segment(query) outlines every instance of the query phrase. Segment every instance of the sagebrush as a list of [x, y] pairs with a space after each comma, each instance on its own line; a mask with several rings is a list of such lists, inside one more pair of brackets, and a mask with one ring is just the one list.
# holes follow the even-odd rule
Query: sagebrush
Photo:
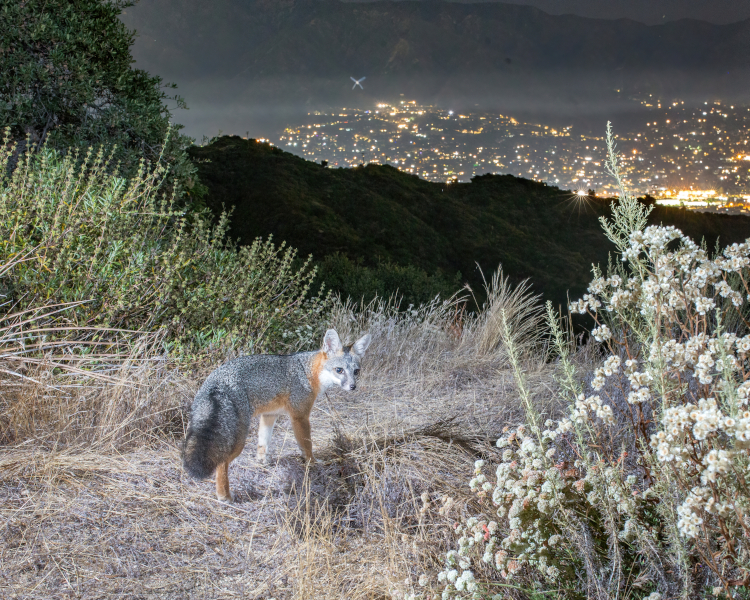
[[[648, 209], [624, 190], [613, 138], [609, 129], [609, 169], [622, 188], [612, 219], [601, 222], [622, 261], [610, 265], [607, 277], [595, 268], [588, 294], [570, 306], [571, 312], [589, 314], [593, 320], [592, 343], [600, 343], [595, 365], [582, 370], [573, 357], [578, 351], [549, 304], [547, 310], [548, 329], [556, 363], [559, 399], [570, 407], [561, 418], [546, 418], [526, 399], [532, 394], [522, 369], [514, 368], [526, 419], [497, 440], [498, 452], [490, 461], [478, 460], [469, 486], [483, 502], [485, 510], [459, 525], [458, 550], [449, 552], [441, 575], [444, 598], [501, 598], [508, 587], [572, 598], [702, 598], [708, 595], [738, 597], [750, 581], [750, 490], [748, 486], [750, 335], [748, 318], [750, 243], [734, 244], [714, 258], [673, 227], [647, 226]], [[510, 355], [515, 355], [506, 318], [499, 318]]]

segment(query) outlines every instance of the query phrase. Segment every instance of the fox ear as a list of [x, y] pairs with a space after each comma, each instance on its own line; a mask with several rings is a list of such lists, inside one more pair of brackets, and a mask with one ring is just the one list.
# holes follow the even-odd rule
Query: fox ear
[[326, 333], [324, 338], [323, 345], [323, 349], [326, 354], [330, 356], [335, 355], [341, 352], [343, 348], [338, 333], [333, 329], [329, 329]]
[[354, 343], [351, 349], [352, 352], [361, 358], [363, 357], [371, 341], [371, 335], [368, 333], [362, 337]]

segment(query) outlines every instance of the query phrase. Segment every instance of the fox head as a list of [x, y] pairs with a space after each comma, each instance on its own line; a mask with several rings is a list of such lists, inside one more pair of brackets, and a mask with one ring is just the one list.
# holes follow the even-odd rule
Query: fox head
[[351, 346], [344, 347], [336, 331], [330, 328], [325, 334], [322, 351], [327, 356], [318, 378], [324, 389], [333, 386], [338, 386], [347, 391], [355, 390], [360, 371], [360, 361], [371, 341], [371, 334], [364, 335]]

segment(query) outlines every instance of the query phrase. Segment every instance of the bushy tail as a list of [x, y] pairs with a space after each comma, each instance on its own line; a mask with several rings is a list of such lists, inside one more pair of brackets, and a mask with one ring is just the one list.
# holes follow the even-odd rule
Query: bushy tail
[[226, 439], [227, 435], [221, 421], [222, 406], [221, 401], [224, 395], [218, 389], [212, 389], [206, 394], [201, 394], [202, 390], [196, 398], [193, 404], [193, 411], [182, 451], [182, 464], [188, 474], [197, 479], [204, 479], [210, 477], [215, 471], [217, 466], [228, 458], [231, 446], [231, 440]]

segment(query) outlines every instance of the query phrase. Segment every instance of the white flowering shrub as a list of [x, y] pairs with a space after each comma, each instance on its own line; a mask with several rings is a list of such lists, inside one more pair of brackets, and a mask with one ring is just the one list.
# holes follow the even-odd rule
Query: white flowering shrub
[[[577, 366], [572, 345], [549, 305], [548, 322], [557, 361], [558, 393], [568, 408], [563, 417], [543, 423], [531, 402], [521, 365], [512, 360], [527, 423], [508, 431], [500, 440], [491, 465], [479, 460], [469, 485], [483, 501], [487, 512], [459, 525], [458, 549], [449, 553], [439, 579], [444, 585], [443, 598], [492, 598], [508, 586], [547, 586], [561, 597], [626, 598], [685, 598], [724, 594], [730, 598], [750, 583], [750, 491], [748, 481], [750, 438], [750, 323], [747, 309], [750, 291], [750, 242], [732, 245], [713, 258], [674, 227], [646, 226], [649, 209], [623, 190], [613, 141], [609, 130], [609, 170], [621, 185], [621, 195], [611, 220], [601, 221], [606, 234], [615, 243], [622, 263], [611, 266], [606, 278], [597, 268], [587, 294], [569, 306], [570, 312], [589, 315], [593, 321], [591, 335], [601, 349], [599, 364], [588, 372]], [[500, 577], [475, 577], [488, 564]], [[512, 356], [512, 337], [506, 328], [506, 343]]]

